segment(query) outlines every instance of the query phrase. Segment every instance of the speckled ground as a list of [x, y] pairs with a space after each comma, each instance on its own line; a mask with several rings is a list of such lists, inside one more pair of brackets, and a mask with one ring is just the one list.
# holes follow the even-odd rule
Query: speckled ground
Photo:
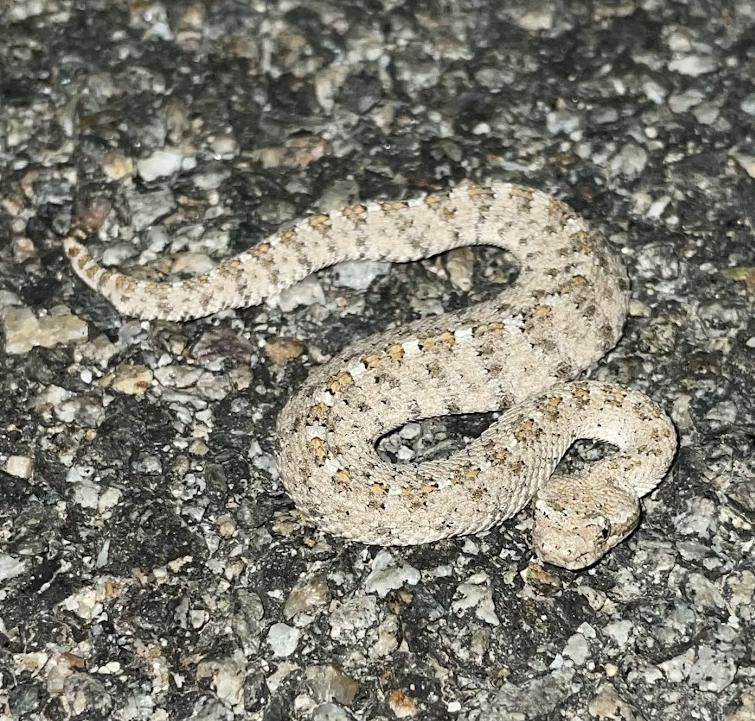
[[[349, 719], [631, 719], [747, 721], [755, 717], [754, 408], [755, 296], [755, 2], [479, 2], [372, 0], [364, 2], [17, 0], [0, 8], [0, 708], [0, 719], [339, 721]], [[182, 325], [128, 321], [76, 281], [62, 258], [61, 239], [73, 214], [96, 195], [113, 199], [116, 214], [98, 248], [104, 259], [146, 274], [197, 272], [308, 210], [444, 187], [464, 178], [506, 178], [563, 196], [621, 248], [634, 286], [626, 337], [594, 375], [643, 389], [672, 413], [682, 444], [671, 476], [648, 501], [641, 530], [598, 565], [582, 574], [541, 567], [531, 559], [529, 514], [488, 534], [405, 550], [383, 550], [334, 540], [305, 525], [277, 481], [272, 422], [293, 387], [327, 355], [373, 330], [475, 301], [511, 278], [512, 268], [499, 254], [461, 252], [409, 266], [343, 265], [304, 282], [274, 303]], [[401, 463], [449, 451], [490, 421], [488, 417], [409, 424], [381, 444], [384, 452]]]

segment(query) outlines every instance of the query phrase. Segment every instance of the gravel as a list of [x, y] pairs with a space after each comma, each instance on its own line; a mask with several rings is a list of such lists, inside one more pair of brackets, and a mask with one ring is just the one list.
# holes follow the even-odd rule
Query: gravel
[[[80, 718], [88, 721], [351, 720], [623, 719], [747, 721], [755, 715], [754, 409], [755, 13], [752, 2], [455, 2], [132, 2], [17, 0], [0, 7], [0, 716], [11, 721]], [[313, 528], [293, 507], [278, 479], [273, 428], [277, 412], [309, 370], [351, 341], [420, 316], [475, 303], [512, 278], [511, 259], [488, 251], [465, 251], [404, 266], [352, 263], [321, 272], [265, 304], [183, 324], [127, 320], [75, 279], [62, 255], [61, 240], [72, 218], [94, 198], [107, 198], [114, 208], [93, 253], [144, 277], [199, 272], [311, 210], [447, 187], [467, 177], [504, 179], [535, 186], [566, 199], [621, 250], [633, 284], [631, 312], [621, 343], [593, 373], [648, 392], [670, 412], [680, 433], [680, 449], [672, 473], [647, 501], [640, 530], [593, 568], [574, 574], [533, 560], [529, 511], [491, 532], [416, 548], [378, 549], [340, 541]], [[400, 463], [445, 455], [485, 428], [490, 416], [414, 422], [381, 442], [381, 453]]]

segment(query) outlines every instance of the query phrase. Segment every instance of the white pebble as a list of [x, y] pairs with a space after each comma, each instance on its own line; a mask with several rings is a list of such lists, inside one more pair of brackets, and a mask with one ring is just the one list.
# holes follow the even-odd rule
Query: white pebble
[[5, 466], [5, 472], [11, 475], [21, 478], [29, 478], [31, 475], [33, 464], [32, 458], [27, 456], [13, 455], [7, 459]]
[[184, 159], [183, 155], [176, 151], [158, 150], [146, 158], [142, 159], [137, 162], [137, 172], [147, 183], [160, 177], [169, 176], [181, 170]]
[[300, 631], [296, 628], [283, 623], [276, 623], [269, 629], [267, 641], [276, 657], [286, 657], [290, 655], [295, 651], [299, 641]]

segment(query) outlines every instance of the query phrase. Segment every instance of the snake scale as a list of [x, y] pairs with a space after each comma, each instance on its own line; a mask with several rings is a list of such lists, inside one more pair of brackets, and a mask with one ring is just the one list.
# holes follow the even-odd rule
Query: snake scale
[[[607, 244], [567, 205], [544, 193], [518, 185], [464, 183], [452, 190], [409, 200], [361, 204], [308, 217], [201, 275], [171, 283], [140, 280], [101, 267], [83, 245], [100, 228], [108, 209], [94, 206], [72, 227], [63, 244], [77, 275], [127, 316], [178, 321], [205, 316], [224, 309], [254, 305], [321, 268], [345, 260], [413, 261], [463, 246], [488, 245], [508, 250], [520, 264], [518, 280], [493, 298], [460, 311], [423, 319], [356, 342], [312, 372], [279, 414], [280, 468], [286, 489], [298, 507], [327, 532], [370, 544], [407, 546], [482, 531], [514, 515], [534, 499], [535, 521], [533, 538], [537, 554], [545, 561], [576, 570], [594, 563], [633, 531], [640, 517], [640, 499], [662, 481], [677, 448], [674, 427], [661, 408], [642, 393], [611, 383], [575, 379], [617, 344], [627, 312], [628, 282], [622, 265]], [[500, 410], [500, 417], [478, 437], [448, 459], [395, 465], [378, 457], [375, 440], [408, 422], [422, 418]], [[576, 439], [596, 439], [616, 446], [616, 452], [569, 475], [555, 469]]]

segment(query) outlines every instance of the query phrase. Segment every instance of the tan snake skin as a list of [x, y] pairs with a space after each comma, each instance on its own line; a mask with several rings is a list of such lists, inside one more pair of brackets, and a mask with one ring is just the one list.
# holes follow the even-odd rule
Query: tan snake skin
[[[424, 319], [356, 343], [314, 371], [281, 412], [278, 423], [282, 479], [297, 506], [328, 532], [367, 543], [385, 545], [415, 544], [480, 531], [511, 517], [535, 498], [534, 542], [540, 558], [571, 569], [590, 565], [631, 532], [639, 521], [640, 499], [660, 482], [674, 457], [676, 441], [673, 425], [660, 408], [645, 395], [610, 383], [571, 380], [597, 362], [618, 341], [626, 314], [628, 284], [621, 264], [606, 244], [566, 205], [543, 193], [517, 185], [497, 183], [486, 186], [469, 184], [414, 200], [355, 205], [338, 211], [313, 215], [201, 275], [184, 281], [159, 283], [137, 280], [100, 267], [82, 244], [103, 222], [104, 210], [95, 208], [72, 228], [64, 247], [78, 276], [105, 296], [123, 315], [179, 321], [208, 315], [222, 309], [249, 306], [279, 292], [318, 269], [348, 259], [412, 261], [462, 246], [489, 245], [509, 250], [521, 264], [516, 286], [462, 311]], [[378, 458], [374, 442], [384, 434], [414, 419], [493, 410], [503, 411], [498, 421], [451, 458], [416, 464], [392, 464]], [[598, 439], [616, 445], [619, 451], [571, 475], [553, 474], [558, 463], [575, 439]]]

